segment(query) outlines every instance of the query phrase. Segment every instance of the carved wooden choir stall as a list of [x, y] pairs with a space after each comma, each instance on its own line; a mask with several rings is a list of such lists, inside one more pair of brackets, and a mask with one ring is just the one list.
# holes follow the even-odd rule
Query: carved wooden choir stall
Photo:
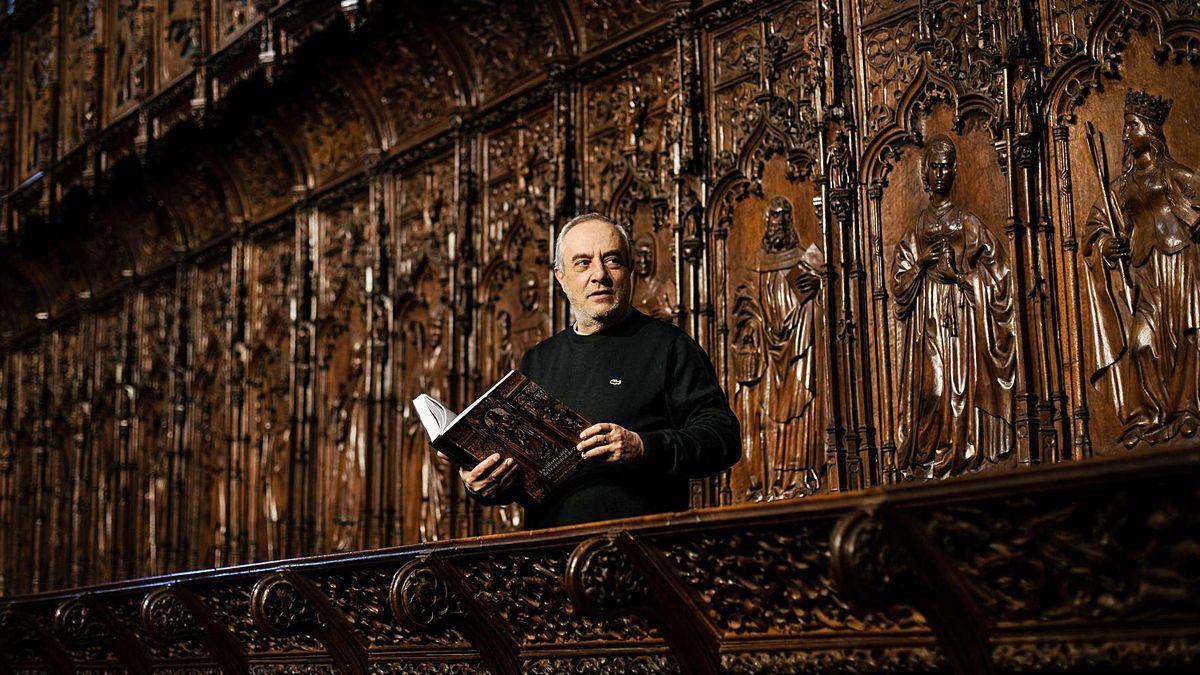
[[[1200, 6], [1197, 0], [464, 0], [10, 0], [0, 13], [0, 672], [41, 673], [556, 673], [1193, 672], [1200, 655]], [[409, 401], [423, 393], [461, 408], [515, 366], [529, 347], [569, 325], [569, 309], [549, 270], [558, 227], [582, 211], [605, 212], [630, 231], [635, 307], [688, 333], [708, 352], [742, 426], [743, 459], [726, 474], [692, 483], [693, 512], [526, 532], [520, 507], [478, 505], [430, 443]]]

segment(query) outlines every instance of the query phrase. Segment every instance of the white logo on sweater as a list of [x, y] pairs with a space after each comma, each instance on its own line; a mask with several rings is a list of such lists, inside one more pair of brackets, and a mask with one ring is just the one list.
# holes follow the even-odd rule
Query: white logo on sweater
[[610, 379], [609, 384], [614, 386], [618, 386], [622, 384], [622, 380], [621, 379], [613, 378], [614, 379]]

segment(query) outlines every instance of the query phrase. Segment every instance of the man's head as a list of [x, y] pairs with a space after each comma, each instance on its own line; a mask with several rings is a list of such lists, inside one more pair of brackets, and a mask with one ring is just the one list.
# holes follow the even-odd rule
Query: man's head
[[786, 197], [778, 196], [770, 201], [764, 216], [764, 233], [761, 247], [772, 254], [793, 249], [798, 245], [798, 239], [793, 226], [793, 208], [791, 203]]
[[624, 317], [630, 305], [632, 277], [629, 270], [632, 257], [632, 247], [627, 233], [604, 215], [589, 213], [574, 218], [563, 227], [555, 246], [555, 275], [567, 297], [578, 326], [597, 330], [611, 326]]

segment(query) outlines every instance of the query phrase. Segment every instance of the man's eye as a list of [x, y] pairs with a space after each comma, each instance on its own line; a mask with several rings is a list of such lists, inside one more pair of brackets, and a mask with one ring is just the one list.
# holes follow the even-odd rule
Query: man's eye
[[610, 267], [618, 267], [622, 265], [622, 260], [618, 257], [613, 256], [605, 259], [605, 264]]

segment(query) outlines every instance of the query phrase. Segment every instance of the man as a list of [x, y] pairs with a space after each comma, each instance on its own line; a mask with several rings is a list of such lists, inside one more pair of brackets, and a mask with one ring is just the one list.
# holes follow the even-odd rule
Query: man
[[[582, 431], [578, 447], [585, 459], [576, 474], [539, 504], [526, 509], [526, 527], [539, 528], [687, 509], [689, 479], [715, 474], [733, 465], [740, 457], [740, 428], [707, 356], [694, 341], [675, 326], [646, 316], [631, 307], [632, 248], [627, 234], [608, 218], [593, 212], [567, 222], [556, 244], [554, 273], [571, 306], [575, 324], [533, 347], [523, 357], [520, 371], [589, 420], [600, 421]], [[506, 493], [515, 478], [515, 465], [500, 462], [498, 453], [459, 475], [469, 490], [484, 504], [511, 501]]]

